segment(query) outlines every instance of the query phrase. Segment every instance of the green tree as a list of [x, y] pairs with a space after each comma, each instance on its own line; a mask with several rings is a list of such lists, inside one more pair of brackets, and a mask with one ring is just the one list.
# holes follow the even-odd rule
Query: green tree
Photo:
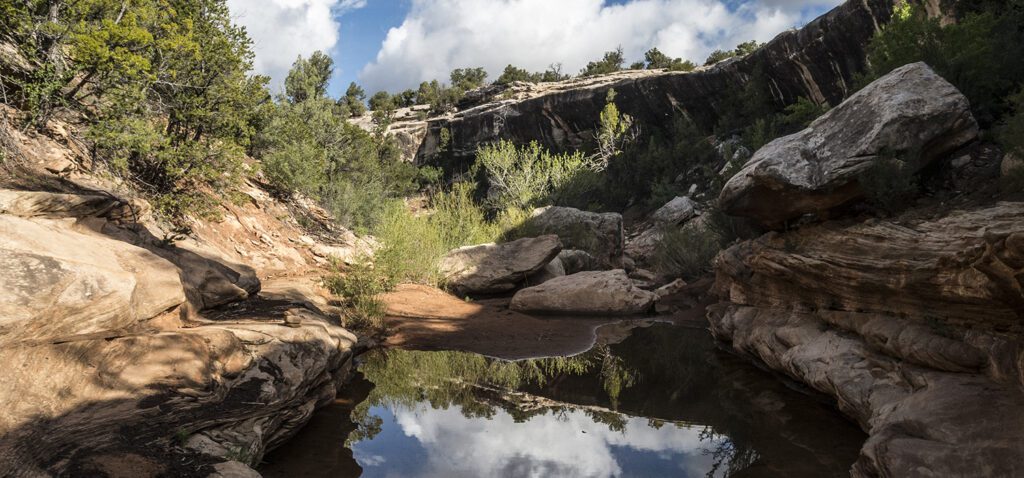
[[303, 59], [301, 54], [294, 63], [285, 80], [285, 93], [291, 102], [298, 103], [310, 98], [318, 98], [325, 95], [328, 81], [333, 67], [333, 60], [321, 51], [315, 51], [309, 59]]
[[614, 89], [609, 89], [606, 98], [606, 105], [600, 114], [598, 131], [595, 135], [597, 142], [597, 150], [595, 154], [595, 162], [599, 170], [603, 170], [611, 159], [621, 153], [621, 149], [625, 143], [632, 141], [636, 136], [632, 118], [628, 115], [621, 114], [614, 101], [617, 94]]
[[396, 106], [392, 96], [387, 91], [379, 91], [372, 96], [369, 100], [369, 108], [371, 111], [388, 110], [394, 109]]
[[620, 46], [615, 50], [606, 52], [603, 56], [601, 60], [588, 63], [586, 67], [581, 72], [581, 76], [592, 76], [612, 73], [622, 70], [622, 66], [625, 61], [622, 47]]
[[646, 69], [667, 69], [670, 71], [691, 71], [697, 67], [693, 62], [679, 58], [672, 58], [659, 51], [657, 48], [653, 48], [645, 53]]
[[416, 98], [417, 94], [416, 90], [408, 89], [394, 95], [393, 100], [396, 107], [410, 107], [416, 104]]
[[705, 62], [705, 66], [713, 65], [727, 59], [735, 56], [735, 53], [733, 51], [719, 50], [714, 50], [708, 57]]
[[464, 93], [464, 92], [478, 88], [484, 85], [487, 75], [486, 71], [481, 67], [475, 68], [461, 68], [453, 70], [450, 74], [450, 80], [452, 87]]
[[513, 66], [514, 65], [509, 64], [505, 68], [500, 76], [495, 81], [496, 84], [505, 85], [516, 81], [525, 82], [532, 82], [535, 78], [527, 70]]
[[741, 43], [735, 48], [734, 52], [736, 56], [744, 56], [754, 52], [758, 49], [763, 46], [763, 43], [760, 43], [755, 40], [751, 40], [746, 42]]
[[864, 85], [900, 66], [923, 60], [940, 75], [953, 84], [969, 99], [975, 115], [984, 126], [993, 125], [1006, 110], [1005, 97], [1017, 89], [1024, 77], [1024, 64], [1019, 60], [1024, 54], [1024, 29], [1019, 28], [1024, 22], [1024, 1], [1013, 0], [1005, 2], [986, 3], [967, 13], [955, 23], [943, 27], [938, 19], [929, 17], [923, 9], [905, 2], [897, 7], [892, 20], [872, 40], [868, 48], [869, 70], [860, 83]]
[[645, 59], [648, 69], [660, 69], [669, 68], [672, 63], [672, 59], [656, 48], [653, 48], [645, 53]]
[[571, 75], [562, 73], [562, 63], [552, 63], [540, 76], [539, 82], [555, 82], [567, 80], [571, 78]]
[[366, 109], [364, 102], [366, 97], [365, 90], [354, 82], [351, 82], [347, 89], [344, 97], [340, 100], [343, 104], [345, 109], [351, 117], [357, 117], [361, 116], [365, 113]]
[[764, 45], [755, 40], [751, 40], [739, 44], [734, 50], [716, 50], [710, 54], [705, 63], [706, 66], [715, 64], [729, 58], [748, 55]]

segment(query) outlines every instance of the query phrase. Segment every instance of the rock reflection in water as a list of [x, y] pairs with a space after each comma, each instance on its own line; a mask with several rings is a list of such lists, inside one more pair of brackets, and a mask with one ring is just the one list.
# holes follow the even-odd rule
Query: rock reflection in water
[[[830, 408], [784, 386], [777, 379], [717, 349], [706, 331], [676, 326], [660, 325], [638, 330], [621, 344], [599, 347], [579, 356], [508, 362], [460, 352], [379, 351], [368, 356], [361, 370], [374, 389], [352, 409], [351, 401], [320, 411], [312, 424], [293, 441], [267, 457], [268, 464], [261, 469], [265, 476], [356, 476], [412, 476], [846, 476], [865, 436]], [[352, 421], [337, 422], [350, 409]], [[362, 381], [349, 388], [358, 393]], [[324, 420], [335, 423], [325, 429]]]

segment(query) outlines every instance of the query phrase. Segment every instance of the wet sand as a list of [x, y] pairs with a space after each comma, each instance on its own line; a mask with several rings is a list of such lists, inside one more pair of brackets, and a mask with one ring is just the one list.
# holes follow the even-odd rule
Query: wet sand
[[486, 299], [474, 301], [466, 301], [433, 287], [406, 284], [383, 296], [387, 309], [386, 325], [389, 331], [385, 345], [417, 350], [461, 350], [504, 359], [534, 358], [581, 353], [591, 348], [596, 342], [616, 343], [627, 337], [632, 329], [660, 322], [669, 322], [705, 328], [703, 308], [699, 307], [672, 316], [644, 317], [552, 317], [526, 315], [508, 309], [509, 298]]

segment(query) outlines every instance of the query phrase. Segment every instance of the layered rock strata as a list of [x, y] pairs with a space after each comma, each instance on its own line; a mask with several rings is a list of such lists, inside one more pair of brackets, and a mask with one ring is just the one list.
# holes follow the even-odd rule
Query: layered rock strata
[[733, 349], [836, 399], [837, 405], [871, 435], [852, 471], [855, 476], [1016, 476], [1024, 473], [1024, 260], [1024, 203], [1005, 202], [951, 214], [942, 219], [901, 223], [873, 220], [859, 224], [827, 223], [785, 233], [774, 233], [731, 247], [716, 259], [717, 287], [724, 301], [709, 310], [713, 334]]

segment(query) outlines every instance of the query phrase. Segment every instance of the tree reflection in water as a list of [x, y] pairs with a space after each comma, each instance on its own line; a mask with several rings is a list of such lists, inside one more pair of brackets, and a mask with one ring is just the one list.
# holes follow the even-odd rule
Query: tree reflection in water
[[802, 477], [847, 476], [866, 436], [830, 406], [793, 390], [777, 378], [718, 348], [706, 330], [666, 325], [635, 330], [627, 340], [574, 356], [515, 361], [492, 359], [471, 353], [379, 350], [366, 356], [361, 367], [363, 391], [350, 398], [340, 397], [355, 427], [320, 427], [317, 417], [305, 431], [268, 460], [264, 476], [403, 476], [721, 476]]
[[[518, 424], [547, 413], [564, 417], [567, 411], [580, 409], [576, 404], [564, 403], [545, 396], [543, 392], [573, 377], [598, 382], [603, 394], [581, 410], [595, 422], [606, 425], [610, 431], [624, 433], [629, 415], [617, 412], [621, 394], [643, 380], [642, 372], [617, 353], [631, 344], [611, 346], [600, 344], [584, 353], [573, 356], [511, 361], [489, 358], [477, 354], [451, 351], [427, 352], [396, 349], [378, 350], [371, 353], [359, 369], [376, 386], [365, 401], [355, 407], [352, 417], [358, 428], [346, 440], [346, 446], [372, 439], [381, 431], [382, 419], [369, 413], [372, 407], [411, 410], [425, 401], [433, 409], [457, 409], [465, 418], [491, 419], [499, 408], [512, 416]], [[707, 477], [718, 476], [718, 470], [735, 471], [750, 465], [758, 456], [753, 449], [733, 442], [710, 426], [705, 426], [699, 434], [701, 441], [709, 445], [700, 452], [715, 459]], [[669, 375], [678, 379], [677, 389], [692, 383], [692, 370], [683, 370], [684, 362], [678, 362]], [[668, 421], [650, 417], [647, 425], [658, 430]], [[660, 341], [657, 345], [679, 347], [679, 341]], [[689, 427], [688, 423], [672, 423], [677, 427]], [[638, 365], [649, 368], [650, 364], [641, 361]], [[665, 378], [665, 371], [659, 371], [659, 378]]]

